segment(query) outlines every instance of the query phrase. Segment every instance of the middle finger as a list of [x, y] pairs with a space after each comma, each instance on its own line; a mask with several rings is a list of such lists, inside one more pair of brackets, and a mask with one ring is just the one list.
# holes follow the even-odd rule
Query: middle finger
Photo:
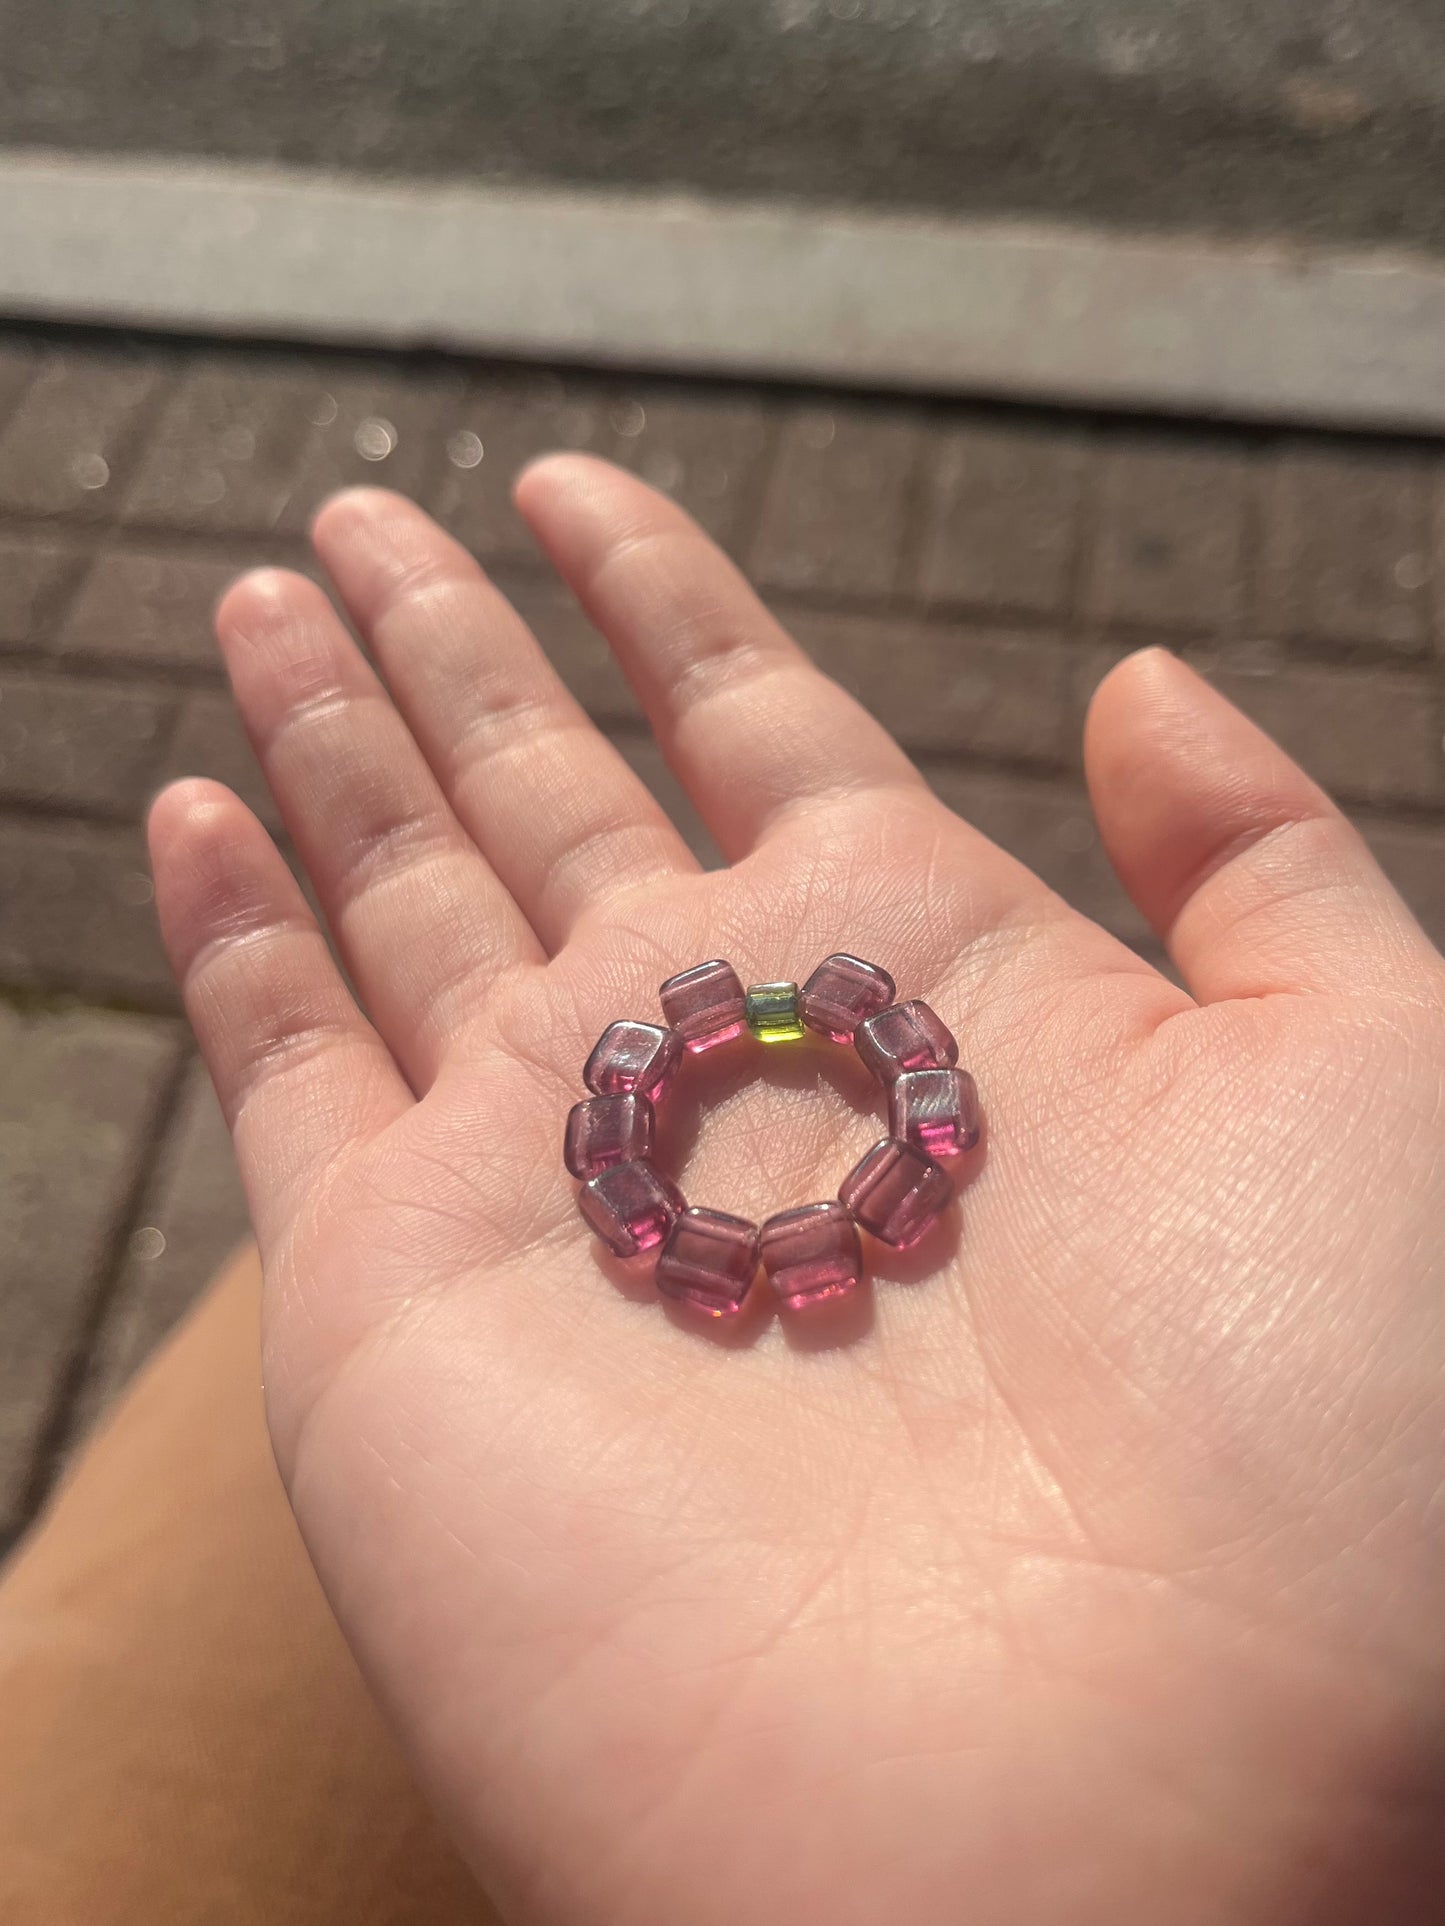
[[469, 555], [412, 503], [382, 490], [356, 490], [334, 499], [322, 512], [313, 531], [316, 549], [360, 631], [366, 636], [403, 711], [459, 815], [550, 951], [560, 948], [580, 915], [636, 887], [697, 871], [698, 865], [679, 833], [646, 788], [569, 694], [521, 619]]

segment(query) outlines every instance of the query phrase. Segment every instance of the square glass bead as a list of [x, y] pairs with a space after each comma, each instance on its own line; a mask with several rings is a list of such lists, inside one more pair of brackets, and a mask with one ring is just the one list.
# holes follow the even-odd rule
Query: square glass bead
[[660, 987], [660, 999], [665, 1017], [690, 1052], [700, 1053], [738, 1037], [747, 1026], [746, 993], [732, 965], [716, 958], [669, 977]]
[[661, 1244], [687, 1205], [677, 1186], [647, 1161], [638, 1160], [614, 1164], [586, 1182], [578, 1194], [579, 1210], [591, 1229], [618, 1257], [630, 1257]]
[[732, 1316], [739, 1311], [756, 1274], [759, 1260], [759, 1231], [752, 1222], [718, 1211], [689, 1207], [673, 1222], [657, 1262], [656, 1279], [658, 1291], [714, 1317]]
[[887, 1007], [859, 1025], [854, 1039], [859, 1058], [883, 1083], [890, 1083], [905, 1071], [930, 1068], [949, 1068], [958, 1062], [958, 1045], [951, 1033], [927, 1004], [915, 999]]
[[960, 1156], [977, 1145], [980, 1133], [977, 1093], [973, 1078], [967, 1071], [952, 1068], [905, 1071], [889, 1086], [890, 1133], [936, 1161]]
[[574, 1105], [568, 1116], [564, 1141], [564, 1161], [570, 1174], [585, 1181], [614, 1164], [648, 1158], [653, 1147], [654, 1113], [652, 1104], [644, 1096], [631, 1095], [595, 1096]]
[[673, 1030], [638, 1021], [622, 1020], [610, 1024], [594, 1047], [583, 1070], [585, 1087], [599, 1095], [639, 1094], [655, 1102], [671, 1078], [682, 1056], [682, 1041]]
[[916, 1148], [892, 1137], [877, 1142], [845, 1179], [838, 1195], [858, 1225], [886, 1245], [904, 1250], [919, 1242], [952, 1200], [953, 1188], [947, 1174]]
[[856, 1225], [842, 1202], [830, 1201], [778, 1213], [764, 1222], [760, 1235], [761, 1259], [773, 1289], [784, 1308], [796, 1311], [847, 1295], [859, 1285], [862, 1275], [861, 1247]]
[[801, 992], [800, 1012], [807, 1027], [839, 1043], [852, 1042], [858, 1025], [892, 1003], [896, 992], [893, 979], [881, 968], [845, 953], [837, 953], [824, 960], [807, 980]]
[[779, 982], [750, 986], [746, 993], [746, 1022], [751, 1033], [765, 1044], [800, 1040], [806, 1032], [799, 1011], [799, 989], [795, 982]]

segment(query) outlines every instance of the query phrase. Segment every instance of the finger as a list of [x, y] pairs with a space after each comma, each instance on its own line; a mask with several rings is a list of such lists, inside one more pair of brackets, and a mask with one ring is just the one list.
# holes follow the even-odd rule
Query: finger
[[447, 1049], [475, 1017], [487, 984], [510, 965], [542, 959], [540, 947], [520, 911], [456, 819], [408, 729], [319, 588], [299, 575], [269, 569], [244, 578], [226, 596], [217, 614], [217, 631], [239, 710], [365, 1006], [415, 1088], [428, 1088]]
[[1089, 785], [1105, 845], [1130, 895], [1163, 938], [1188, 985], [1199, 1001], [1299, 990], [1357, 990], [1439, 959], [1357, 834], [1328, 798], [1273, 741], [1184, 664], [1162, 650], [1150, 649], [1121, 663], [1097, 690], [1086, 723], [1085, 750]]
[[396, 699], [455, 809], [548, 948], [559, 948], [580, 914], [642, 884], [697, 870], [696, 861], [654, 798], [570, 696], [520, 618], [468, 554], [409, 501], [378, 490], [354, 490], [323, 508], [314, 528], [315, 547], [360, 631], [367, 637]]
[[629, 475], [593, 458], [551, 457], [526, 470], [517, 487], [518, 506], [554, 563], [613, 648], [642, 701], [663, 748], [718, 843], [731, 858], [744, 854], [788, 812], [863, 791], [922, 787], [922, 778], [884, 729], [809, 660], [768, 614], [736, 569], [679, 508]]
[[255, 1226], [264, 1248], [282, 1231], [300, 1201], [344, 1152], [394, 1121], [412, 1102], [393, 1058], [354, 1002], [294, 879], [260, 823], [232, 793], [215, 783], [192, 779], [167, 788], [152, 806], [148, 828], [161, 935], [235, 1142]]

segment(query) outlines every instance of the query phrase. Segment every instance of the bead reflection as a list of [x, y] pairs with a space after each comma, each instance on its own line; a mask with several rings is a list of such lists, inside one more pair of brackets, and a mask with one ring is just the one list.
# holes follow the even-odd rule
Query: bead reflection
[[362, 421], [356, 429], [353, 439], [355, 450], [363, 459], [372, 462], [379, 462], [386, 459], [397, 446], [398, 435], [394, 426], [384, 418], [374, 417]]
[[458, 430], [449, 437], [446, 446], [448, 461], [458, 469], [467, 470], [477, 467], [484, 459], [484, 448], [480, 437], [472, 430]]

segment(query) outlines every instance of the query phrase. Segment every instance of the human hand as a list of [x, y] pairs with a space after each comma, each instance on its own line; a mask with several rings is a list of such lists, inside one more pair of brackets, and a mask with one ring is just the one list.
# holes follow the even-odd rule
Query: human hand
[[[228, 791], [188, 781], [158, 799], [150, 828], [164, 936], [236, 1140], [267, 1275], [265, 1374], [275, 1447], [304, 1535], [343, 1626], [429, 1787], [508, 1920], [563, 1926], [923, 1926], [956, 1921], [1170, 1926], [1438, 1918], [1445, 1693], [1441, 1259], [1445, 969], [1341, 816], [1280, 751], [1172, 657], [1148, 651], [1113, 672], [1087, 725], [1088, 775], [1104, 840], [1132, 896], [1167, 939], [1186, 994], [945, 809], [882, 730], [788, 642], [732, 569], [675, 507], [596, 460], [554, 458], [520, 481], [520, 507], [632, 677], [666, 752], [733, 867], [703, 875], [647, 793], [565, 693], [516, 616], [466, 556], [407, 502], [373, 491], [339, 497], [319, 518], [316, 547], [386, 681], [377, 680], [314, 585], [278, 571], [246, 578], [217, 622], [237, 700], [370, 1021], [362, 1016], [266, 832]], [[772, 1322], [744, 1348], [706, 1342], [603, 1271], [560, 1162], [561, 1129], [589, 1046], [613, 1016], [654, 1014], [659, 979], [705, 956], [729, 956], [746, 980], [801, 974], [835, 948], [878, 959], [955, 1028], [983, 1093], [989, 1151], [956, 1214], [905, 1262], [876, 1263], [876, 1319], [850, 1343], [808, 1346]], [[748, 1080], [714, 1056], [689, 1075], [719, 1097], [680, 1176], [693, 1200], [754, 1215], [823, 1197], [879, 1131], [877, 1094], [822, 1042]]]

